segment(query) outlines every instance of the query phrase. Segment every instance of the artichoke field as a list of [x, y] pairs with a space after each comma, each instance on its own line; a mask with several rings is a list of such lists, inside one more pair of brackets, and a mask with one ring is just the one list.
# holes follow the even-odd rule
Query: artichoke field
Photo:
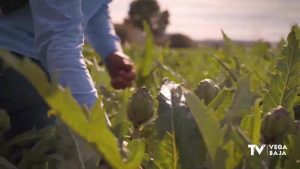
[[[103, 64], [89, 46], [84, 47], [85, 59], [89, 70], [92, 76], [100, 97], [96, 105], [90, 110], [80, 107], [72, 97], [70, 91], [61, 87], [54, 83], [49, 83], [47, 78], [40, 69], [28, 60], [19, 60], [2, 51], [0, 56], [7, 64], [23, 74], [33, 85], [50, 106], [49, 116], [55, 116], [58, 120], [57, 125], [37, 131], [33, 129], [6, 142], [1, 139], [1, 134], [9, 128], [9, 118], [4, 110], [0, 110], [0, 169], [107, 169], [111, 168], [116, 169], [300, 169], [300, 123], [298, 118], [300, 113], [297, 108], [300, 104], [300, 30], [298, 26], [294, 26], [286, 39], [275, 45], [264, 42], [258, 42], [251, 46], [244, 46], [234, 42], [223, 32], [224, 46], [219, 48], [201, 47], [193, 49], [179, 49], [159, 48], [154, 46], [150, 30], [146, 28], [148, 36], [145, 48], [129, 47], [124, 50], [137, 63], [137, 78], [133, 87], [122, 91], [113, 90], [110, 86], [109, 76], [105, 71]], [[257, 146], [252, 155], [251, 145]], [[85, 145], [85, 151], [78, 150]], [[278, 147], [271, 152], [273, 146]], [[265, 152], [263, 147], [269, 147]]]

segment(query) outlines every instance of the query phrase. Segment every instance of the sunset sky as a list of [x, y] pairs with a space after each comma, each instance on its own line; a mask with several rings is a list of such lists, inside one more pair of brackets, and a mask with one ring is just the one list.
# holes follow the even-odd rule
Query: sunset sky
[[[292, 25], [296, 23], [300, 24], [300, 0], [221, 0], [160, 0], [160, 2], [162, 9], [168, 9], [171, 14], [171, 23], [167, 31], [170, 32], [179, 32], [184, 33], [198, 40], [209, 39], [221, 39], [221, 29], [223, 29], [231, 38], [241, 40], [252, 40], [263, 39], [271, 41], [277, 41], [282, 37], [286, 37]], [[114, 22], [122, 22], [124, 17], [126, 17], [131, 0], [114, 0], [111, 4], [111, 15]]]

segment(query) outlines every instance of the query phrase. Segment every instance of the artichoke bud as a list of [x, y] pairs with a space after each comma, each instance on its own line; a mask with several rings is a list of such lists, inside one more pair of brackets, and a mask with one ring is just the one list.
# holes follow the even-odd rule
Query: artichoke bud
[[154, 103], [153, 98], [150, 93], [146, 88], [140, 88], [134, 93], [129, 102], [129, 104], [127, 110], [128, 117], [130, 121], [135, 125], [133, 126], [138, 126], [147, 121], [151, 119], [154, 113]]
[[210, 79], [203, 79], [197, 86], [197, 87], [194, 92], [198, 97], [200, 100], [203, 99], [205, 104], [208, 105], [217, 95], [219, 91], [219, 87]]
[[279, 141], [287, 132], [289, 132], [290, 126], [291, 128], [292, 121], [289, 116], [289, 113], [281, 106], [278, 107], [274, 109], [266, 115], [263, 119], [261, 129], [261, 134], [263, 138], [263, 142], [268, 144], [271, 143], [275, 143]]
[[5, 111], [1, 109], [0, 110], [0, 133], [6, 131], [10, 128], [10, 121], [9, 117]]

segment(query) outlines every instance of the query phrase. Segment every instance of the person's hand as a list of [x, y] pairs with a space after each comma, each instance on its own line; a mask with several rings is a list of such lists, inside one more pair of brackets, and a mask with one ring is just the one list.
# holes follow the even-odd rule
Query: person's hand
[[135, 78], [136, 74], [135, 70], [135, 66], [133, 62], [128, 56], [121, 52], [115, 52], [109, 56], [108, 57], [106, 60], [106, 67], [110, 75], [111, 79], [111, 85], [116, 89], [123, 89], [127, 87], [130, 87]]

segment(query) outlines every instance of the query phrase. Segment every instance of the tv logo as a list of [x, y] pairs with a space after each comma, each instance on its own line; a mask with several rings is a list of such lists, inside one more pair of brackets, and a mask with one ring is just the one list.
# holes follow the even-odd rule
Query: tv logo
[[252, 144], [250, 144], [249, 143], [248, 148], [250, 148], [250, 155], [253, 156], [255, 152], [256, 149], [256, 152], [260, 155], [266, 146], [267, 145], [261, 145], [260, 147], [256, 145]]
[[286, 154], [287, 146], [285, 145], [277, 144], [279, 145], [274, 144], [264, 145], [264, 144], [260, 146], [253, 144], [249, 144], [248, 147], [250, 150], [250, 155], [253, 156], [255, 155], [255, 151], [258, 155], [261, 155], [264, 150], [266, 151], [267, 155], [272, 156], [286, 156]]

